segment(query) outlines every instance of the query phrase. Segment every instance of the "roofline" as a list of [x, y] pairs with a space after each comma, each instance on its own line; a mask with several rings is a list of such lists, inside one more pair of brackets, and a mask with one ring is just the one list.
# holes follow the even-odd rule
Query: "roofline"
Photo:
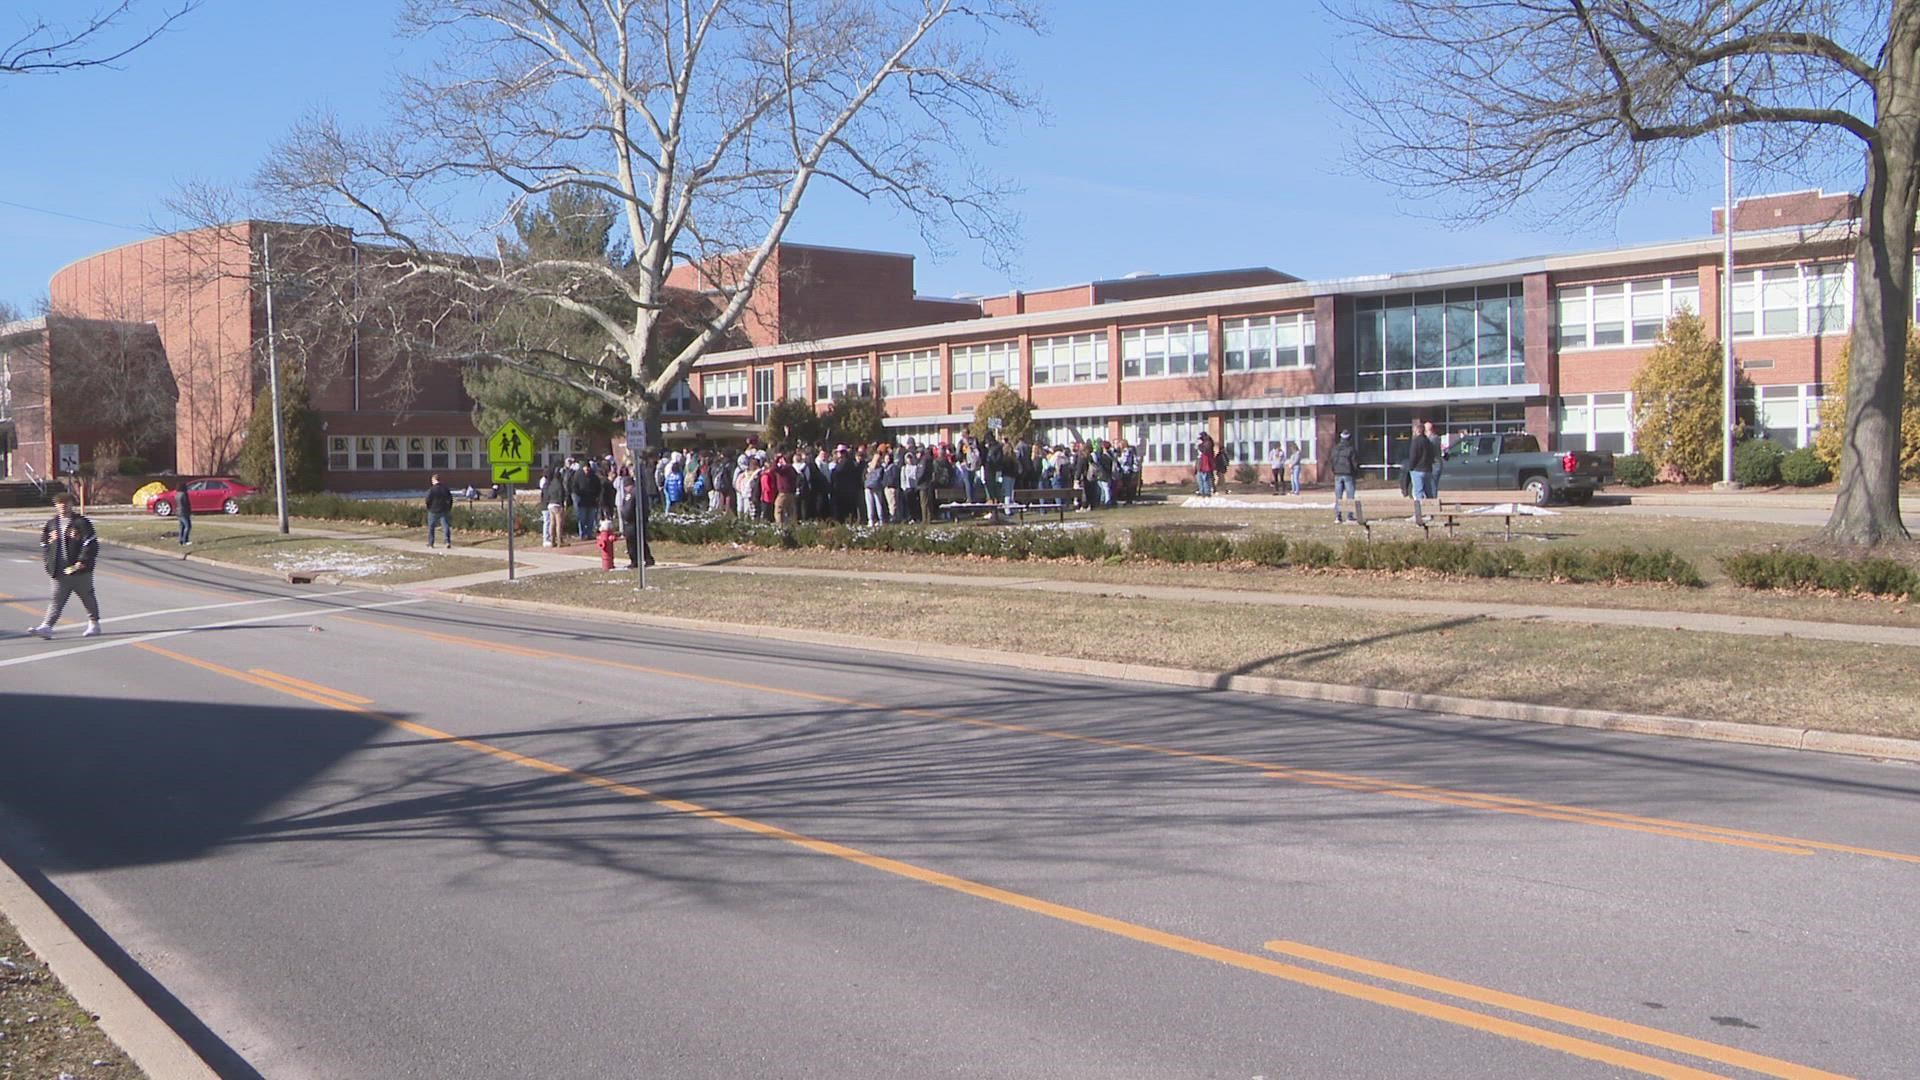
[[[1214, 307], [1293, 303], [1325, 295], [1366, 295], [1478, 284], [1542, 273], [1558, 273], [1720, 254], [1725, 244], [1724, 234], [1705, 238], [1393, 273], [1289, 282], [1090, 305], [1049, 311], [954, 321], [711, 353], [695, 363], [697, 369], [741, 363], [848, 353], [959, 336], [1011, 338], [1025, 331], [1085, 322], [1124, 321]], [[1734, 233], [1735, 252], [1853, 241], [1857, 221], [1845, 221]]]
[[46, 331], [48, 319], [44, 315], [0, 324], [0, 341]]
[[[916, 257], [909, 253], [871, 249], [793, 242], [783, 240], [778, 242], [777, 247], [834, 252], [839, 253], [870, 255], [914, 261]], [[742, 251], [729, 254], [752, 255], [751, 251]]]

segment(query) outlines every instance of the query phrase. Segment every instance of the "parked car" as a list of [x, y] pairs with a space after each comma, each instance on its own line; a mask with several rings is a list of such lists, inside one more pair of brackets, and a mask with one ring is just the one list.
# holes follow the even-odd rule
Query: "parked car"
[[256, 489], [231, 478], [208, 478], [189, 482], [180, 490], [163, 491], [148, 497], [146, 504], [147, 511], [161, 517], [169, 517], [175, 513], [177, 501], [183, 497], [189, 499], [192, 512], [196, 514], [218, 512], [231, 515], [239, 512], [240, 500], [255, 493]]
[[1480, 490], [1524, 491], [1528, 500], [1540, 507], [1558, 498], [1577, 506], [1590, 502], [1594, 494], [1613, 479], [1613, 455], [1585, 451], [1543, 452], [1536, 437], [1525, 433], [1467, 435], [1455, 440], [1442, 455], [1440, 485], [1443, 491]]

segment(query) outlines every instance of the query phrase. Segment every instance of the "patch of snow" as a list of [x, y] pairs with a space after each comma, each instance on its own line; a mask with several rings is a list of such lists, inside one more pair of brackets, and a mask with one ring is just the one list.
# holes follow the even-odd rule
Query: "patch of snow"
[[326, 572], [345, 578], [365, 578], [399, 570], [412, 570], [421, 564], [413, 557], [396, 553], [360, 553], [323, 548], [274, 555], [272, 567], [278, 572]]
[[1550, 516], [1559, 516], [1560, 512], [1534, 506], [1530, 504], [1505, 503], [1476, 508], [1467, 512], [1476, 515]]

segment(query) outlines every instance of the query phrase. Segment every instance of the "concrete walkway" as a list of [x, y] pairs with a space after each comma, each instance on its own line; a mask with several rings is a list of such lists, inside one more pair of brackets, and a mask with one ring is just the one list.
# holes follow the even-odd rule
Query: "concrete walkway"
[[[775, 576], [988, 590], [1014, 589], [1057, 594], [1094, 595], [1277, 608], [1313, 608], [1445, 618], [1482, 617], [1491, 619], [1783, 637], [1920, 648], [1920, 627], [1900, 627], [1651, 609], [1610, 608], [1293, 593], [1225, 588], [1143, 585], [1036, 578], [1016, 574], [984, 575], [662, 562], [658, 571]], [[577, 542], [556, 550], [535, 544], [516, 548], [516, 577], [598, 568], [598, 552], [590, 542]], [[497, 561], [501, 569], [415, 582], [398, 587], [407, 592], [432, 593], [503, 581], [506, 561], [505, 548], [457, 547], [452, 553]], [[426, 550], [419, 540], [372, 536], [350, 529], [295, 528], [291, 535], [303, 539], [337, 539], [389, 550], [421, 553]], [[221, 520], [223, 526], [272, 532], [274, 526]], [[625, 567], [623, 548], [615, 565]]]

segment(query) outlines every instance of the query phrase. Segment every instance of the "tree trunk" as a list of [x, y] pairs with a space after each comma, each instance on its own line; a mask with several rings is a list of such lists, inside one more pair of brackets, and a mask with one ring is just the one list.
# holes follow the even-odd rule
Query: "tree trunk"
[[1905, 25], [1896, 14], [1878, 92], [1878, 139], [1868, 147], [1855, 256], [1854, 311], [1838, 493], [1832, 514], [1820, 537], [1829, 542], [1866, 548], [1911, 539], [1900, 517], [1899, 495], [1901, 432], [1907, 330], [1912, 316], [1912, 278], [1916, 204], [1916, 153], [1920, 151], [1920, 56], [1920, 28]]

